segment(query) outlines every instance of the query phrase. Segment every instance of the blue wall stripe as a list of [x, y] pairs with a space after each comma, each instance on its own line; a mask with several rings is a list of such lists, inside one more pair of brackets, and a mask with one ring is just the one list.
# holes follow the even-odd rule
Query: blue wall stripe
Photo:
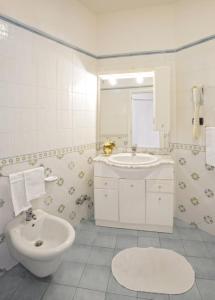
[[212, 40], [215, 40], [215, 34], [205, 37], [193, 42], [191, 42], [182, 46], [176, 48], [159, 50], [145, 51], [132, 52], [124, 53], [111, 54], [97, 55], [90, 52], [79, 47], [69, 43], [63, 40], [43, 31], [36, 28], [32, 26], [27, 25], [10, 17], [0, 14], [0, 19], [14, 25], [29, 31], [43, 37], [53, 41], [64, 46], [95, 59], [106, 59], [121, 58], [137, 56], [155, 55], [166, 54], [171, 54], [176, 53], [195, 46], [208, 42]]
[[81, 48], [71, 44], [52, 35], [40, 30], [36, 28], [25, 24], [10, 17], [6, 16], [4, 16], [0, 14], [0, 19], [21, 28], [31, 32], [48, 39], [53, 41], [64, 46], [72, 49], [93, 58], [97, 58], [97, 56], [90, 52]]

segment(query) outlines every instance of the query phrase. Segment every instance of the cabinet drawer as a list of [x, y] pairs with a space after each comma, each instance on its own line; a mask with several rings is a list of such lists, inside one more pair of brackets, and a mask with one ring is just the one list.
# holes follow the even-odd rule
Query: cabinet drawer
[[118, 183], [118, 179], [105, 177], [94, 177], [94, 186], [95, 188], [110, 189], [117, 189]]
[[173, 194], [167, 193], [147, 193], [146, 198], [146, 208], [147, 206], [146, 213], [146, 223], [152, 225], [157, 225], [172, 226], [173, 222], [173, 207], [174, 199]]
[[118, 221], [118, 191], [113, 189], [108, 190], [104, 189], [95, 189], [94, 192], [94, 199], [95, 219], [98, 220], [117, 221]]
[[151, 192], [168, 193], [173, 193], [174, 191], [174, 181], [172, 180], [147, 180], [146, 182], [146, 186], [147, 192]]

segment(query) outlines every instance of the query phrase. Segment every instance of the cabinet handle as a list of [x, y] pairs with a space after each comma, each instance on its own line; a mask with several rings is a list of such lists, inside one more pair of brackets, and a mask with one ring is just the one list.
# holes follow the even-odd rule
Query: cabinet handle
[[108, 195], [107, 194], [104, 195], [107, 199]]
[[163, 199], [160, 197], [157, 199], [160, 201]]
[[133, 188], [135, 186], [132, 184], [129, 186]]
[[104, 185], [107, 185], [107, 182], [105, 182]]
[[157, 187], [160, 189], [163, 187], [160, 185]]

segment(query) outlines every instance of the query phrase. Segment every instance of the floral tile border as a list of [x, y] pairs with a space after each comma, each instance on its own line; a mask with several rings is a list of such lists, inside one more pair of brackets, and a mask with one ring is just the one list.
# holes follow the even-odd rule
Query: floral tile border
[[[31, 164], [34, 164], [34, 161], [41, 159], [52, 157], [56, 157], [60, 159], [65, 155], [70, 153], [77, 152], [81, 152], [86, 150], [95, 149], [96, 149], [96, 147], [101, 150], [102, 146], [101, 142], [97, 144], [96, 143], [92, 143], [90, 144], [86, 144], [77, 146], [61, 148], [44, 151], [35, 153], [25, 154], [20, 155], [11, 157], [3, 158], [0, 159], [0, 170], [5, 166], [6, 166], [23, 163], [28, 162]], [[178, 149], [196, 151], [205, 152], [205, 146], [191, 144], [171, 143], [170, 142], [169, 148], [164, 148], [160, 149], [156, 148], [138, 148], [138, 152], [145, 152], [159, 154], [167, 154], [172, 151]], [[124, 148], [119, 148], [118, 147], [117, 152], [121, 151], [124, 152], [129, 152], [131, 151], [131, 147], [122, 147]]]
[[92, 143], [90, 144], [86, 144], [77, 146], [61, 148], [33, 153], [20, 155], [11, 157], [3, 158], [0, 159], [0, 170], [4, 167], [6, 166], [18, 164], [27, 162], [32, 165], [38, 160], [52, 157], [56, 157], [60, 159], [64, 157], [64, 155], [75, 152], [82, 152], [86, 150], [95, 149], [96, 149], [96, 143]]
[[[189, 144], [175, 143], [171, 143], [170, 142], [169, 147], [163, 148], [139, 148], [138, 147], [137, 152], [143, 152], [157, 154], [168, 154], [174, 150], [186, 150], [195, 152], [204, 152], [206, 151], [206, 147], [202, 145]], [[126, 147], [126, 146], [124, 147], [120, 147], [115, 150], [115, 152], [131, 152], [131, 147]], [[102, 152], [102, 147], [103, 143], [100, 142], [98, 145], [99, 148], [98, 149], [99, 152]]]
[[186, 150], [195, 151], [204, 152], [206, 151], [206, 147], [202, 145], [189, 144], [175, 143], [170, 143], [170, 151], [177, 150], [177, 149], [182, 150]]

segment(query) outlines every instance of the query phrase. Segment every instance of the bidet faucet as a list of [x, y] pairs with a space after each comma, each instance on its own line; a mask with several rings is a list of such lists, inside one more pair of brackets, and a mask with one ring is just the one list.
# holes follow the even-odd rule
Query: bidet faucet
[[36, 220], [36, 216], [33, 212], [32, 208], [28, 208], [30, 209], [26, 210], [25, 214], [26, 214], [25, 220], [27, 221], [25, 222], [28, 222], [32, 220]]
[[131, 148], [132, 152], [132, 155], [135, 156], [136, 154], [137, 149], [137, 145], [133, 145]]

